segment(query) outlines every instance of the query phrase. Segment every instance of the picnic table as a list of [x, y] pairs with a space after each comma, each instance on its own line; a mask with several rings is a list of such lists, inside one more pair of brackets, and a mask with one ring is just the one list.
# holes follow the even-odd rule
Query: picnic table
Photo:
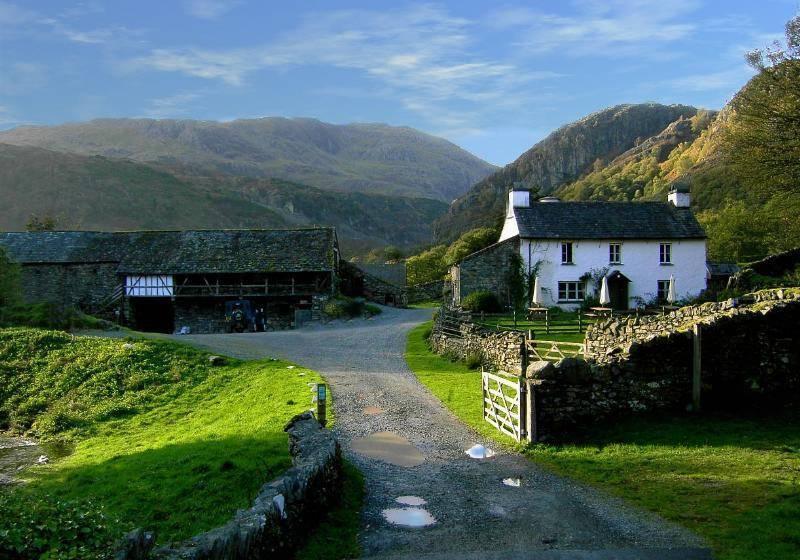
[[535, 318], [544, 318], [546, 321], [549, 317], [549, 309], [545, 307], [528, 307], [527, 310], [527, 319], [532, 320]]

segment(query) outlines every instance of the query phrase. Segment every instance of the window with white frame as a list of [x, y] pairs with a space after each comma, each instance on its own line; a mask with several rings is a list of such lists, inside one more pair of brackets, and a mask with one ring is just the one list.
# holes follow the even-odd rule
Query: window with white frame
[[621, 257], [621, 243], [609, 243], [609, 264], [621, 264], [622, 260]]
[[583, 301], [585, 294], [585, 289], [584, 282], [580, 281], [565, 281], [561, 282], [558, 282], [558, 300], [562, 302], [575, 301]]
[[561, 246], [562, 258], [562, 264], [573, 264], [573, 242], [562, 242]]
[[667, 301], [669, 290], [670, 280], [657, 280], [657, 299], [659, 303], [663, 303]]
[[671, 251], [672, 247], [672, 243], [660, 243], [660, 264], [672, 264], [672, 253]]

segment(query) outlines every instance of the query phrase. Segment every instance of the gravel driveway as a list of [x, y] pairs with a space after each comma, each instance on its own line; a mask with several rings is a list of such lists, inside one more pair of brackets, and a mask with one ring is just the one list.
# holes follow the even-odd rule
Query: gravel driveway
[[[626, 507], [613, 499], [545, 471], [518, 454], [498, 450], [496, 457], [482, 460], [470, 459], [464, 451], [478, 442], [494, 448], [460, 422], [418, 382], [405, 363], [403, 353], [408, 330], [430, 317], [431, 310], [400, 310], [385, 307], [383, 314], [372, 320], [322, 325], [291, 331], [226, 335], [192, 335], [179, 338], [214, 351], [242, 358], [280, 357], [319, 371], [330, 383], [336, 417], [335, 430], [349, 459], [365, 474], [367, 489], [361, 537], [365, 557], [404, 558], [652, 559], [687, 559], [712, 557], [695, 536], [654, 516]], [[392, 432], [407, 438], [426, 458], [418, 466], [397, 466], [357, 454], [351, 446], [352, 440], [378, 432]], [[394, 500], [410, 494], [427, 500], [426, 508], [438, 521], [433, 526], [413, 529], [389, 525], [382, 516], [383, 509], [403, 507]], [[501, 481], [508, 477], [522, 479], [519, 487], [506, 486]]]

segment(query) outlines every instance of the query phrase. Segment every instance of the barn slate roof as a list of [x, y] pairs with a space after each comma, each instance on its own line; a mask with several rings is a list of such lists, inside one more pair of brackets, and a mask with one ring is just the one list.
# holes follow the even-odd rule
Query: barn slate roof
[[707, 236], [689, 208], [679, 208], [667, 202], [534, 202], [528, 207], [514, 207], [520, 238], [548, 239], [701, 239]]
[[314, 228], [289, 230], [241, 230], [138, 232], [132, 235], [130, 246], [119, 267], [120, 273], [159, 274], [277, 272], [328, 271], [335, 269], [334, 249], [336, 245], [335, 231], [331, 228]]
[[20, 263], [33, 264], [56, 263], [117, 263], [121, 261], [128, 243], [127, 235], [110, 232], [71, 231], [49, 231], [45, 232], [0, 232], [0, 246], [4, 247], [12, 260]]
[[335, 269], [336, 234], [334, 228], [310, 228], [287, 230], [207, 230], [185, 231], [85, 232], [40, 232], [0, 233], [0, 245], [5, 246], [12, 259], [23, 264], [118, 263], [118, 272], [129, 274], [178, 274], [328, 271]]

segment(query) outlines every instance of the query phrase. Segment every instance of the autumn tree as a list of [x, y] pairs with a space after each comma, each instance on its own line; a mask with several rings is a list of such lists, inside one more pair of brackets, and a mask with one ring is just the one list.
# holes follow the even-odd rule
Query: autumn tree
[[778, 192], [800, 193], [800, 15], [787, 22], [785, 32], [786, 37], [785, 46], [777, 42], [765, 50], [756, 50], [747, 54], [747, 61], [758, 73], [742, 91], [731, 101], [734, 113], [727, 139], [727, 152], [734, 167], [740, 176], [753, 186], [771, 193]]

